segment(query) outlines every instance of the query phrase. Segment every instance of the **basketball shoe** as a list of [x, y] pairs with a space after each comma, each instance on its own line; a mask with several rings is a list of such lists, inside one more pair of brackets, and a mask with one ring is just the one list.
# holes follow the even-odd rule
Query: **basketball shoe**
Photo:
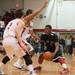
[[23, 65], [16, 63], [15, 63], [12, 65], [19, 69], [22, 69], [23, 67]]
[[36, 71], [41, 71], [42, 67], [40, 66], [38, 66], [33, 69]]
[[59, 72], [62, 74], [68, 74], [69, 72], [69, 68], [64, 68]]
[[5, 74], [1, 67], [0, 68], [0, 75], [5, 75]]

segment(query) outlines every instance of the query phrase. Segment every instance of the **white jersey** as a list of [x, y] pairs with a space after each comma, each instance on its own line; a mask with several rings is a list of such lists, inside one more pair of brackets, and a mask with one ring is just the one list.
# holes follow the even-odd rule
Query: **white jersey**
[[4, 32], [3, 38], [10, 36], [11, 36], [15, 37], [16, 35], [16, 27], [18, 24], [20, 22], [25, 23], [20, 19], [15, 19], [11, 21], [7, 24], [7, 25]]
[[30, 25], [31, 26], [26, 27], [22, 35], [22, 39], [25, 40], [31, 36], [30, 31], [33, 30], [33, 22], [31, 20]]

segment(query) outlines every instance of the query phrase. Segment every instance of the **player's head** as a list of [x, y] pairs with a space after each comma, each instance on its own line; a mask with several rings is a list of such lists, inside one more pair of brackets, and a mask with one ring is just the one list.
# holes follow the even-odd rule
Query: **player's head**
[[33, 10], [32, 9], [28, 9], [26, 12], [26, 16], [30, 14], [32, 14]]
[[[33, 10], [31, 9], [27, 9], [25, 16], [27, 16], [33, 13]], [[33, 22], [31, 21], [29, 25], [32, 27], [33, 27]]]
[[52, 26], [50, 25], [46, 25], [45, 28], [53, 29], [52, 28]]
[[20, 9], [18, 10], [16, 10], [15, 13], [15, 18], [21, 18], [23, 15], [24, 14], [22, 10]]
[[47, 33], [47, 34], [51, 32], [52, 26], [50, 25], [46, 25], [45, 28], [45, 33]]

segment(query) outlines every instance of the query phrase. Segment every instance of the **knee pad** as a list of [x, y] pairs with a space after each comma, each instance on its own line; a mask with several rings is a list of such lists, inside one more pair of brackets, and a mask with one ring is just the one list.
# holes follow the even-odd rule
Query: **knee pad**
[[11, 59], [7, 56], [5, 56], [2, 61], [3, 64], [5, 64]]
[[30, 56], [27, 52], [26, 55], [23, 56], [23, 57], [25, 61], [27, 66], [33, 63], [32, 62], [32, 61]]

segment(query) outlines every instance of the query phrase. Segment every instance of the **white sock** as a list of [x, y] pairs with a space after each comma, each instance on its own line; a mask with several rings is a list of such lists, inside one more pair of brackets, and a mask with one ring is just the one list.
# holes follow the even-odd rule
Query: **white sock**
[[3, 64], [4, 63], [0, 62], [0, 70], [3, 74]]
[[32, 72], [30, 71], [34, 72], [33, 65], [29, 65], [28, 68], [29, 71]]
[[3, 65], [2, 61], [1, 63], [0, 61], [0, 67]]
[[16, 62], [16, 64], [21, 64], [21, 59], [18, 59]]
[[63, 69], [64, 68], [67, 68], [67, 65], [66, 64], [62, 64]]

